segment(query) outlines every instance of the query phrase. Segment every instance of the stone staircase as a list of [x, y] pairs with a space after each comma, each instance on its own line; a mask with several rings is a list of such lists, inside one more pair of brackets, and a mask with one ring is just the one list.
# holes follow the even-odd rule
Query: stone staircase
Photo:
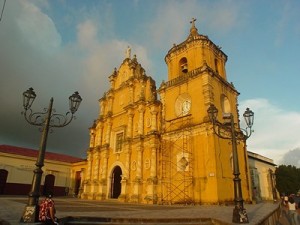
[[112, 218], [90, 217], [66, 217], [60, 219], [60, 224], [63, 225], [225, 225], [224, 223], [208, 218], [152, 218], [154, 219], [148, 218]]

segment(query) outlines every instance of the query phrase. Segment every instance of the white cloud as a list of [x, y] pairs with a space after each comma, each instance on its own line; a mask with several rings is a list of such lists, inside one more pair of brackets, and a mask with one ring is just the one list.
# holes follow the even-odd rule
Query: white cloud
[[77, 26], [78, 34], [77, 32], [78, 42], [79, 46], [83, 48], [90, 50], [88, 51], [93, 51], [93, 46], [98, 43], [97, 42], [96, 40], [97, 38], [97, 28], [94, 23], [90, 20], [87, 20], [82, 23], [81, 23]]
[[159, 7], [157, 7], [156, 15], [154, 15], [150, 24], [149, 25], [149, 32], [152, 37], [152, 44], [159, 47], [162, 46], [171, 46], [174, 42], [178, 41], [183, 42], [183, 36], [185, 35], [187, 36], [186, 30], [188, 21], [190, 21], [192, 17], [197, 17], [198, 13], [196, 14], [195, 8], [196, 4], [196, 1], [162, 1]]
[[283, 2], [276, 3], [280, 6], [278, 21], [277, 19], [275, 25], [276, 25], [275, 30], [275, 38], [274, 43], [275, 47], [282, 47], [286, 42], [287, 41], [293, 38], [297, 39], [298, 38], [299, 40], [300, 34], [300, 29], [297, 23], [296, 22], [296, 26], [289, 26], [295, 23], [293, 22], [295, 21], [299, 21], [300, 18], [299, 13], [299, 2], [297, 1], [283, 1]]
[[254, 127], [253, 125], [254, 132], [252, 136], [248, 139], [248, 150], [263, 155], [272, 159], [277, 163], [281, 163], [284, 156], [287, 152], [293, 149], [300, 147], [299, 133], [300, 133], [300, 112], [288, 111], [283, 109], [273, 104], [266, 99], [249, 99], [241, 102], [239, 108], [242, 116], [243, 111], [248, 107], [254, 112]]
[[[75, 50], [77, 47], [83, 56], [82, 61], [83, 66], [84, 64], [84, 82], [88, 89], [97, 89], [107, 90], [108, 78], [113, 71], [115, 67], [119, 67], [120, 63], [125, 59], [125, 52], [126, 48], [131, 45], [127, 41], [115, 39], [112, 39], [103, 41], [99, 36], [99, 31], [96, 24], [90, 20], [87, 20], [78, 25], [78, 31], [77, 36], [78, 38], [77, 43], [74, 43]], [[133, 54], [132, 53], [132, 57], [136, 53], [138, 61], [145, 67], [151, 66], [151, 62], [148, 57], [146, 49], [142, 46], [136, 45], [131, 46]]]
[[245, 15], [241, 12], [240, 3], [236, 1], [230, 1], [224, 0], [226, 1], [218, 1], [208, 6], [206, 12], [210, 12], [205, 14], [206, 19], [207, 17], [206, 21], [211, 30], [221, 31], [223, 32], [227, 32], [231, 30], [241, 22], [241, 18]]
[[50, 53], [58, 49], [61, 43], [61, 38], [55, 27], [53, 22], [46, 14], [42, 13], [40, 9], [33, 4], [28, 1], [20, 1], [21, 9], [17, 19], [17, 23], [25, 41], [28, 41], [33, 48], [42, 50]]
[[168, 46], [172, 47], [173, 43], [179, 44], [187, 37], [190, 27], [188, 24], [194, 16], [197, 20], [196, 26], [200, 34], [207, 34], [207, 30], [203, 32], [202, 26], [206, 23], [207, 29], [212, 30], [215, 32], [229, 32], [236, 26], [241, 23], [244, 14], [242, 11], [242, 4], [233, 1], [223, 0], [225, 1], [210, 2], [188, 1], [161, 1], [149, 25], [149, 32], [152, 37], [151, 43], [155, 46]]
[[298, 168], [300, 168], [300, 148], [296, 148], [296, 149], [291, 150], [286, 153], [283, 158], [281, 162], [283, 163], [281, 164], [289, 165], [293, 165], [297, 167]]

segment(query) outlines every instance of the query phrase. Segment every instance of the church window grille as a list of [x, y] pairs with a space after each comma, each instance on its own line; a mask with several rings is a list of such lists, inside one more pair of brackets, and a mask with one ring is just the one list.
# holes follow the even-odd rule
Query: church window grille
[[115, 152], [118, 153], [122, 151], [123, 137], [123, 135], [124, 137], [123, 132], [119, 132], [121, 133], [117, 133], [116, 136], [115, 148]]

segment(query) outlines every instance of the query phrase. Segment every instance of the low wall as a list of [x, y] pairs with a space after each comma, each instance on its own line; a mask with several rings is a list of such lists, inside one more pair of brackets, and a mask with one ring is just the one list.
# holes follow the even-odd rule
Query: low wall
[[269, 214], [259, 222], [258, 221], [257, 225], [277, 225], [280, 218], [281, 212], [282, 210], [280, 205], [278, 205], [278, 206], [274, 211]]

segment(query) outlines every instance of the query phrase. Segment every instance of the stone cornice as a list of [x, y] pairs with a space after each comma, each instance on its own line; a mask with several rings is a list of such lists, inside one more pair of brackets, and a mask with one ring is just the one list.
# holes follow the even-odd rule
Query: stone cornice
[[180, 85], [186, 82], [190, 79], [190, 80], [195, 78], [201, 75], [202, 74], [207, 73], [212, 76], [215, 77], [222, 83], [231, 90], [235, 92], [239, 95], [239, 93], [235, 88], [233, 84], [228, 82], [218, 74], [205, 63], [205, 64], [200, 67], [190, 71], [186, 74], [179, 76], [173, 79], [166, 82], [163, 82], [158, 90], [160, 93], [163, 89], [175, 86]]
[[195, 36], [190, 36], [183, 42], [177, 45], [174, 44], [173, 48], [170, 49], [165, 57], [165, 62], [166, 62], [175, 54], [181, 53], [181, 52], [185, 51], [192, 46], [207, 46], [211, 48], [216, 54], [222, 57], [227, 61], [227, 55], [220, 49], [222, 48], [218, 46], [213, 43], [206, 35], [201, 35], [199, 34]]

